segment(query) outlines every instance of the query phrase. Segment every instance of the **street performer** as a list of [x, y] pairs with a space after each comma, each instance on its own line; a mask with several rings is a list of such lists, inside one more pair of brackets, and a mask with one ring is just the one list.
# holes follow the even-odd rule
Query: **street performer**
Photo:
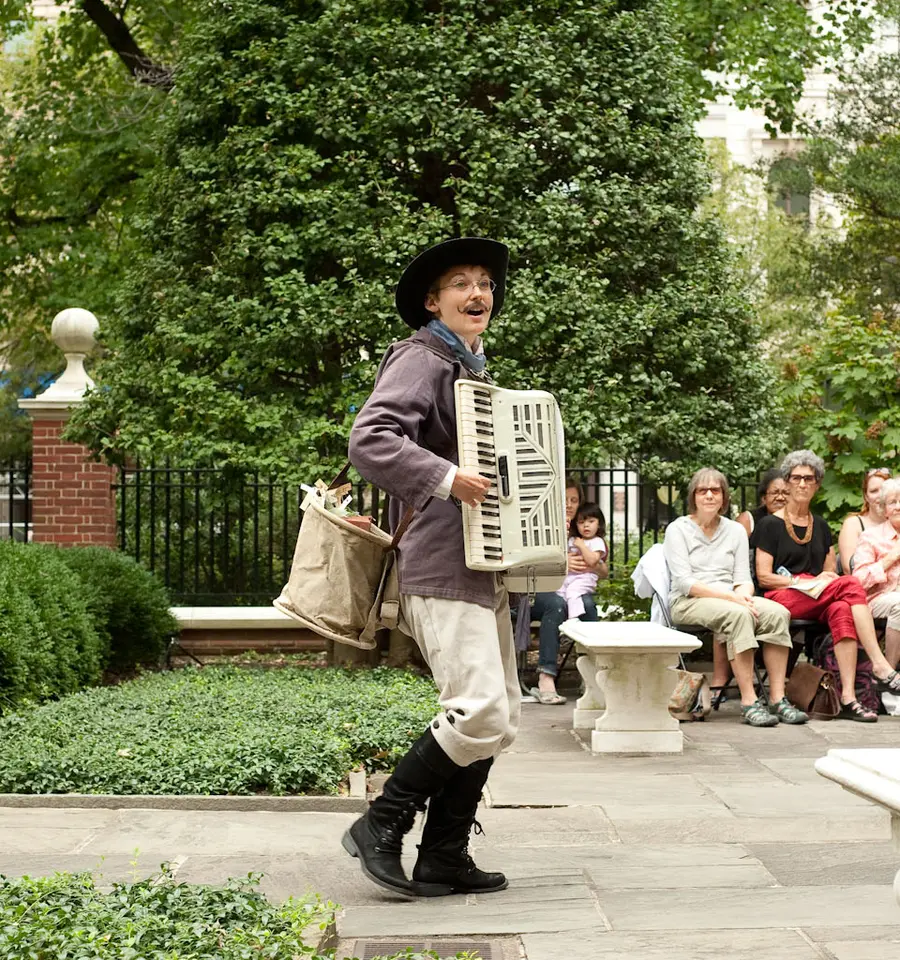
[[[401, 276], [396, 293], [397, 312], [417, 332], [387, 349], [373, 391], [356, 419], [350, 437], [349, 459], [365, 478], [390, 494], [392, 532], [409, 505], [416, 511], [399, 549], [400, 627], [414, 638], [438, 686], [441, 711], [399, 762], [380, 795], [344, 835], [343, 847], [360, 861], [365, 876], [383, 887], [406, 896], [439, 896], [454, 893], [487, 893], [507, 888], [504, 874], [479, 870], [469, 855], [468, 844], [481, 794], [494, 758], [513, 741], [518, 727], [520, 700], [508, 595], [498, 575], [466, 568], [461, 502], [475, 506], [483, 501], [491, 482], [473, 470], [458, 467], [454, 383], [462, 377], [489, 381], [481, 338], [492, 316], [500, 314], [505, 294], [509, 249], [502, 243], [482, 238], [460, 238], [434, 245], [412, 261]], [[411, 882], [401, 866], [401, 841], [427, 803], [427, 815]]]

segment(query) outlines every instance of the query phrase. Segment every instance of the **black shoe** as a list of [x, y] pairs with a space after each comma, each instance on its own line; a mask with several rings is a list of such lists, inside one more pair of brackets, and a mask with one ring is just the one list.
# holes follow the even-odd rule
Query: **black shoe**
[[506, 878], [501, 872], [486, 872], [477, 867], [468, 852], [469, 832], [474, 828], [476, 833], [484, 832], [475, 818], [478, 803], [493, 760], [487, 758], [459, 770], [431, 800], [417, 860], [413, 873], [413, 891], [420, 896], [440, 896], [452, 893], [488, 893], [504, 889], [509, 885]]
[[878, 693], [888, 692], [894, 695], [900, 695], [900, 673], [894, 669], [886, 678], [875, 678], [876, 682], [876, 688]]
[[871, 723], [877, 722], [877, 714], [863, 706], [858, 700], [854, 700], [848, 703], [842, 703], [840, 712], [837, 718], [860, 722]]
[[401, 864], [402, 842], [403, 836], [411, 829], [417, 810], [414, 804], [406, 811], [398, 811], [398, 817], [383, 825], [376, 822], [370, 810], [356, 821], [343, 835], [342, 845], [347, 852], [359, 859], [361, 868], [365, 876], [378, 885], [397, 894], [410, 897], [416, 896]]
[[412, 827], [417, 812], [425, 809], [427, 799], [439, 791], [454, 774], [462, 769], [451, 761], [434, 739], [430, 727], [400, 761], [391, 777], [385, 783], [381, 795], [372, 802], [368, 811], [347, 830], [342, 839], [342, 845], [352, 856], [358, 858], [363, 872], [373, 882], [395, 893], [407, 896], [419, 895], [413, 890], [401, 864], [402, 840]]

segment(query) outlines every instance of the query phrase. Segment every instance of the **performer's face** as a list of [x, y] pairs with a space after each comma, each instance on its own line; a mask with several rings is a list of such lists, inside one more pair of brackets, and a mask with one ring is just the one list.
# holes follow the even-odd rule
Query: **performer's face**
[[426, 297], [425, 307], [455, 333], [463, 337], [471, 346], [477, 337], [487, 328], [493, 305], [493, 291], [494, 283], [488, 270], [483, 267], [471, 265], [453, 267], [440, 276]]

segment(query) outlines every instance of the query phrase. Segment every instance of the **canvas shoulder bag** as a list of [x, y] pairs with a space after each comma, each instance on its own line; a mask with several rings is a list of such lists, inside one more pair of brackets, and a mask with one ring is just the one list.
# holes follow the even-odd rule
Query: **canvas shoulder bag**
[[[330, 640], [364, 649], [374, 649], [378, 630], [396, 628], [399, 617], [399, 584], [396, 566], [396, 550], [413, 517], [414, 508], [408, 507], [393, 537], [373, 524], [365, 530], [326, 510], [322, 502], [313, 498], [308, 504], [301, 523], [288, 582], [273, 603], [275, 607], [316, 633]], [[351, 465], [347, 463], [327, 489], [334, 489], [344, 484]]]

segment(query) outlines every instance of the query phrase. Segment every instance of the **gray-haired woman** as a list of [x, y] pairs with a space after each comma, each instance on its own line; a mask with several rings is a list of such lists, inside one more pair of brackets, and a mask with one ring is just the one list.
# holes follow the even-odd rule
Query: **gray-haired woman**
[[864, 722], [877, 722], [877, 714], [858, 701], [855, 688], [858, 645], [862, 645], [870, 659], [881, 690], [900, 693], [900, 677], [881, 652], [863, 587], [853, 575], [838, 576], [831, 532], [824, 518], [811, 512], [810, 503], [824, 475], [824, 462], [811, 450], [799, 450], [788, 454], [782, 463], [782, 475], [789, 485], [788, 499], [784, 509], [760, 520], [750, 542], [756, 550], [757, 581], [767, 597], [787, 607], [792, 617], [826, 622], [833, 638], [835, 657], [840, 671], [842, 708], [839, 718]]
[[[727, 479], [718, 471], [707, 467], [695, 473], [689, 484], [687, 496], [689, 515], [675, 519], [666, 529], [664, 549], [670, 576], [670, 606], [674, 623], [698, 624], [726, 637], [727, 654], [741, 693], [743, 721], [753, 726], [775, 726], [779, 723], [802, 724], [809, 718], [787, 700], [784, 693], [785, 676], [791, 645], [788, 611], [778, 603], [754, 596], [754, 587], [750, 573], [748, 540], [743, 527], [725, 516], [730, 503]], [[769, 676], [770, 703], [757, 697], [753, 682], [753, 659], [760, 642]]]

